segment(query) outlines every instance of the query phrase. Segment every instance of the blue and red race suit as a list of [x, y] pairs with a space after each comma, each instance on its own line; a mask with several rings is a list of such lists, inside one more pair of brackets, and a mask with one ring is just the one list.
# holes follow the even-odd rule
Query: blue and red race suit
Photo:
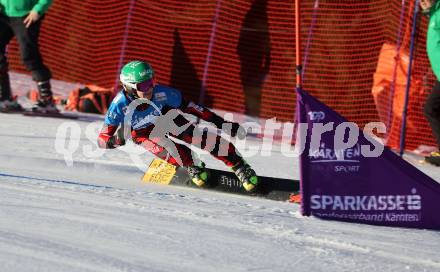
[[[126, 118], [132, 113], [131, 124], [131, 134], [133, 142], [140, 145], [158, 157], [174, 165], [190, 166], [194, 164], [190, 148], [182, 144], [174, 142], [173, 143], [178, 154], [172, 154], [159, 138], [152, 133], [156, 125], [161, 126], [165, 125], [159, 121], [161, 116], [165, 115], [171, 110], [179, 110], [178, 114], [173, 115], [173, 119], [168, 121], [174, 122], [173, 126], [185, 128], [177, 132], [169, 131], [165, 137], [172, 140], [172, 136], [189, 144], [198, 143], [202, 149], [208, 150], [210, 154], [223, 162], [230, 167], [238, 163], [243, 159], [238, 154], [233, 144], [227, 141], [216, 134], [214, 135], [210, 132], [202, 132], [181, 113], [181, 112], [193, 115], [210, 123], [220, 129], [226, 124], [230, 126], [232, 136], [237, 133], [239, 125], [236, 123], [228, 122], [208, 109], [192, 102], [185, 101], [179, 91], [170, 87], [158, 84], [154, 87], [151, 99], [151, 103], [147, 103], [137, 106], [134, 110], [130, 108], [130, 103], [134, 101], [123, 91], [120, 91], [113, 100], [106, 114], [104, 125], [98, 137], [98, 143], [99, 147], [108, 149], [117, 147], [123, 144], [118, 136], [115, 134], [119, 126], [127, 122]], [[225, 142], [226, 144], [226, 152], [220, 152], [220, 148], [224, 151]]]

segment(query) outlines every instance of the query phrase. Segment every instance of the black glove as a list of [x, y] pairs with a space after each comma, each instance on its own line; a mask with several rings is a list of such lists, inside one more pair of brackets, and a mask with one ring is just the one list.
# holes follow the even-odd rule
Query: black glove
[[108, 145], [115, 148], [116, 147], [122, 146], [125, 145], [124, 130], [123, 126], [121, 126], [116, 133], [116, 135], [112, 136], [109, 140], [109, 141]]

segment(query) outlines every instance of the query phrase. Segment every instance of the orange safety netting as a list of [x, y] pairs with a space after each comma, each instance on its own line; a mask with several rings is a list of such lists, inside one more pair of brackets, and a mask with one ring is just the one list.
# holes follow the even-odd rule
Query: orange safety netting
[[[237, 0], [233, 1], [211, 0], [184, 1], [170, 0], [153, 1], [147, 0], [112, 1], [107, 0], [74, 0], [70, 1], [55, 1], [46, 16], [41, 35], [41, 49], [46, 63], [51, 69], [55, 79], [112, 87], [117, 83], [118, 71], [121, 65], [134, 59], [143, 59], [149, 61], [155, 69], [158, 81], [181, 89], [189, 98], [198, 101], [203, 82], [206, 92], [203, 103], [215, 108], [268, 118], [275, 117], [282, 121], [293, 121], [295, 109], [295, 48], [294, 1], [262, 0]], [[311, 37], [304, 78], [304, 88], [350, 120], [362, 126], [371, 121], [382, 121], [390, 125], [389, 144], [396, 148], [400, 134], [399, 109], [404, 89], [404, 76], [398, 77], [393, 93], [388, 90], [376, 95], [376, 103], [373, 94], [380, 53], [385, 43], [394, 48], [401, 42], [403, 52], [408, 52], [410, 32], [407, 25], [411, 24], [414, 0], [325, 1], [301, 0], [302, 52], [307, 47], [307, 37]], [[416, 89], [412, 89], [409, 105], [409, 124], [407, 138], [407, 148], [414, 149], [420, 145], [434, 145], [433, 137], [423, 114], [423, 103], [433, 84], [434, 78], [425, 52], [426, 26], [428, 21], [424, 17], [419, 25], [412, 79]], [[10, 46], [10, 62], [13, 70], [23, 71], [17, 52], [17, 46], [15, 42]], [[385, 72], [386, 80], [393, 82], [393, 73]], [[380, 63], [393, 61], [393, 57], [388, 56]], [[315, 14], [312, 35], [308, 35]], [[209, 62], [207, 61], [210, 42], [211, 46]], [[402, 9], [404, 14], [402, 22], [400, 17]]]

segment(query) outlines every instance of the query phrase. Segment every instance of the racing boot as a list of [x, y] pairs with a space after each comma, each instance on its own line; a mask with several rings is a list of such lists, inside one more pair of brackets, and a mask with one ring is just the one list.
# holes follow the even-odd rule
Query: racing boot
[[247, 192], [253, 192], [256, 190], [258, 183], [258, 176], [257, 176], [255, 171], [242, 159], [239, 163], [232, 167], [232, 170], [242, 184], [244, 188]]
[[188, 176], [189, 175], [191, 180], [196, 186], [201, 187], [202, 187], [207, 183], [208, 179], [208, 173], [205, 167], [205, 163], [201, 162], [201, 166], [193, 165], [187, 167]]

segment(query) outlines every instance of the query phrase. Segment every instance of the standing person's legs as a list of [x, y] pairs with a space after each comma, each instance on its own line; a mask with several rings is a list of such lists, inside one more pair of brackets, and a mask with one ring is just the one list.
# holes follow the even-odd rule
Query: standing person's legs
[[7, 17], [0, 15], [0, 101], [11, 100], [12, 96], [9, 77], [8, 72], [8, 64], [6, 54], [6, 48], [13, 36], [13, 32], [9, 25], [9, 21]]
[[437, 141], [438, 146], [440, 147], [440, 82], [438, 81], [437, 80], [431, 94], [427, 97], [424, 108], [424, 113], [429, 122], [434, 135]]
[[39, 36], [41, 24], [44, 17], [32, 24], [27, 29], [23, 22], [24, 17], [11, 18], [11, 25], [20, 47], [20, 52], [23, 63], [28, 70], [31, 71], [33, 80], [37, 82], [38, 88], [40, 93], [40, 97], [45, 101], [52, 102], [52, 94], [50, 81], [51, 73], [47, 66], [45, 66], [39, 49]]
[[[437, 141], [438, 148], [440, 145], [440, 82], [437, 81], [433, 89], [431, 94], [429, 95], [427, 99], [424, 107], [424, 111], [425, 115], [429, 122], [434, 135]], [[436, 152], [432, 152], [430, 156], [425, 157], [425, 161], [434, 165], [440, 166], [440, 153]]]

